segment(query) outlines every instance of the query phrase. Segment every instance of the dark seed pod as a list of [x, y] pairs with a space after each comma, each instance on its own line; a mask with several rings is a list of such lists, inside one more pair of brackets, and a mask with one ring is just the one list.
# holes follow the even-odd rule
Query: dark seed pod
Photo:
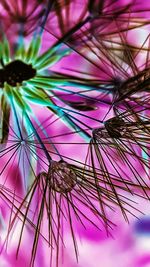
[[122, 119], [118, 117], [114, 117], [110, 119], [105, 122], [105, 127], [111, 138], [115, 138], [117, 139], [122, 137], [123, 130], [124, 128], [124, 124], [125, 124], [123, 120], [124, 119]]
[[75, 186], [77, 181], [77, 177], [74, 171], [75, 170], [72, 170], [69, 164], [64, 161], [58, 161], [60, 162], [52, 161], [49, 168], [47, 176], [49, 180], [50, 185], [54, 191], [56, 191], [62, 193], [70, 192]]
[[98, 142], [102, 141], [101, 140], [101, 138], [110, 138], [108, 134], [108, 133], [105, 128], [97, 128], [95, 129], [94, 129], [92, 133], [93, 135], [93, 139]]
[[4, 70], [2, 69], [0, 69], [0, 87], [3, 87], [4, 85]]
[[101, 138], [109, 138], [107, 139], [114, 138], [118, 139], [122, 137], [123, 137], [124, 131], [126, 131], [125, 123], [124, 120], [116, 116], [104, 122], [105, 127], [101, 128], [94, 129], [93, 132], [93, 138], [99, 142], [100, 140], [101, 142]]
[[32, 65], [29, 65], [19, 60], [15, 60], [8, 64], [9, 65], [4, 66], [4, 69], [1, 69], [0, 72], [0, 86], [3, 87], [5, 81], [6, 82], [11, 86], [15, 86], [18, 84], [16, 83], [21, 83], [26, 80], [28, 80], [34, 77], [36, 73], [36, 70], [32, 68]]

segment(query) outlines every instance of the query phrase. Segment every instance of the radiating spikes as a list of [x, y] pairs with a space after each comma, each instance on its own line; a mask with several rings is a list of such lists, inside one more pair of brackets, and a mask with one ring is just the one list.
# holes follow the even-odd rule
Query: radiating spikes
[[10, 62], [10, 48], [9, 43], [6, 37], [4, 37], [2, 47], [2, 53], [1, 57], [2, 57], [4, 64], [4, 65]]
[[[60, 48], [60, 52], [58, 54], [58, 52], [56, 53], [52, 52], [53, 50], [48, 52], [46, 56], [46, 54], [40, 57], [41, 61], [41, 63], [38, 63], [38, 59], [37, 62], [35, 62], [35, 65], [36, 69], [40, 71], [46, 69], [47, 67], [51, 67], [60, 60], [66, 56], [70, 54], [70, 49], [66, 48]], [[46, 57], [46, 58], [43, 57], [47, 56]]]
[[10, 115], [10, 111], [11, 109], [5, 94], [3, 94], [1, 98], [1, 108], [2, 112], [1, 117], [1, 125], [2, 129], [1, 132], [2, 130], [1, 137], [1, 144], [6, 143], [7, 143], [9, 132], [9, 127]]
[[[83, 218], [97, 227], [91, 220], [76, 204], [78, 202], [84, 206], [99, 220], [104, 222], [105, 228], [107, 225], [107, 229], [109, 232], [113, 224], [105, 214], [105, 207], [111, 209], [111, 206], [118, 206], [121, 210], [125, 218], [127, 219], [126, 213], [131, 212], [126, 208], [134, 208], [134, 203], [119, 192], [127, 192], [132, 194], [134, 189], [139, 186], [137, 184], [126, 180], [117, 179], [109, 177], [109, 173], [103, 176], [98, 171], [95, 177], [94, 171], [84, 168], [79, 168], [75, 165], [71, 165], [64, 161], [52, 161], [47, 172], [41, 172], [36, 178], [23, 201], [17, 209], [16, 214], [11, 224], [11, 228], [12, 228], [17, 217], [23, 217], [23, 223], [20, 237], [19, 246], [20, 247], [24, 227], [26, 222], [35, 229], [34, 241], [32, 249], [32, 255], [31, 262], [35, 258], [39, 236], [42, 235], [41, 225], [44, 218], [44, 211], [49, 211], [48, 219], [50, 240], [54, 240], [50, 245], [57, 245], [57, 233], [63, 243], [63, 236], [61, 236], [61, 227], [63, 227], [60, 223], [63, 218], [69, 222], [73, 240], [74, 240], [74, 234], [73, 220], [71, 217], [72, 211], [81, 221]], [[31, 223], [30, 214], [30, 206], [34, 200], [34, 193], [36, 196], [36, 190], [40, 190], [40, 192], [38, 203], [39, 208], [36, 214], [36, 223], [35, 225]], [[100, 210], [93, 205], [93, 200], [99, 201], [100, 206]], [[47, 202], [50, 196], [51, 202]], [[75, 244], [74, 245], [75, 252], [77, 248]], [[103, 181], [104, 176], [106, 180]], [[59, 214], [57, 212], [59, 208]], [[131, 190], [130, 192], [129, 186]], [[28, 202], [26, 202], [28, 198]]]
[[38, 57], [37, 58], [35, 61], [34, 66], [36, 68], [39, 66], [40, 69], [40, 66], [46, 62], [46, 61], [50, 59], [51, 55], [52, 57], [53, 55], [61, 45], [59, 47], [55, 47], [55, 46], [49, 49], [41, 55]]
[[24, 62], [25, 58], [26, 52], [24, 43], [22, 42], [18, 44], [16, 50], [15, 51], [15, 55], [16, 59], [23, 60]]
[[41, 44], [41, 36], [35, 34], [35, 37], [34, 35], [27, 50], [25, 54], [24, 60], [28, 63], [32, 63], [34, 67], [34, 63], [36, 62], [40, 48]]
[[64, 48], [64, 52], [63, 49], [61, 52], [62, 46], [62, 44], [66, 42], [72, 35], [74, 33], [84, 25], [88, 22], [89, 22], [91, 18], [89, 17], [87, 17], [84, 21], [80, 22], [71, 29], [65, 34], [64, 35], [60, 40], [59, 39], [52, 48], [47, 50], [44, 54], [37, 58], [37, 61], [35, 62], [35, 66], [39, 68], [43, 68], [39, 66], [42, 66], [43, 62], [49, 60], [50, 56], [55, 56], [55, 52], [60, 50], [60, 55], [63, 50], [63, 53], [61, 54], [66, 54], [67, 52], [67, 55], [70, 51], [70, 49], [68, 48]]
[[[89, 234], [93, 228], [97, 231], [104, 230], [107, 236], [112, 235], [118, 213], [129, 223], [130, 215], [136, 218], [146, 210], [140, 205], [138, 210], [137, 201], [150, 201], [150, 170], [149, 166], [150, 152], [150, 62], [149, 8], [148, 3], [140, 5], [140, 1], [102, 0], [88, 0], [84, 1], [76, 0], [18, 0], [1, 0], [0, 5], [0, 99], [1, 104], [0, 135], [0, 199], [5, 208], [7, 231], [4, 247], [16, 245], [16, 258], [22, 254], [22, 243], [26, 241], [26, 232], [30, 242], [30, 256], [24, 253], [23, 257], [27, 256], [30, 267], [35, 267], [41, 258], [43, 264], [53, 267], [58, 267], [62, 265], [61, 260], [65, 258], [68, 252], [64, 254], [64, 250], [73, 251], [76, 259], [80, 263], [80, 246], [78, 246], [78, 230], [83, 229], [83, 234]], [[17, 237], [18, 244], [12, 242]], [[51, 257], [49, 263], [47, 254]]]

